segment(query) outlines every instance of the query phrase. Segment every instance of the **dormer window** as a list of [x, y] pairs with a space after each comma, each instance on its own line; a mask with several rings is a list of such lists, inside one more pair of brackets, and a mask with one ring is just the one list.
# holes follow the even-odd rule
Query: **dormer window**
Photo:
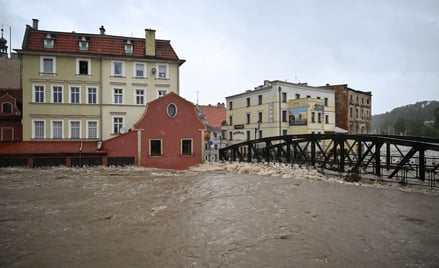
[[54, 46], [54, 37], [49, 33], [47, 33], [44, 39], [44, 48], [53, 48]]
[[82, 36], [79, 40], [79, 49], [82, 50], [88, 50], [89, 48], [89, 43], [88, 39], [84, 36]]
[[128, 54], [132, 54], [133, 52], [133, 43], [129, 40], [127, 40], [125, 44], [125, 53]]

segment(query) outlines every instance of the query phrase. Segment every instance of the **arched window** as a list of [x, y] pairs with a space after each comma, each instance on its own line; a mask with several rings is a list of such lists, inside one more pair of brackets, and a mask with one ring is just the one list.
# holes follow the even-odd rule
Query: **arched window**
[[12, 113], [12, 104], [7, 102], [5, 103], [3, 103], [2, 108], [2, 113]]

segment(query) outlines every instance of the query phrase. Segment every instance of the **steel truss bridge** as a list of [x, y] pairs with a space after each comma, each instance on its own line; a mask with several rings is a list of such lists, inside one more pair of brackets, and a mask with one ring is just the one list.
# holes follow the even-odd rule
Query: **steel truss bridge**
[[376, 175], [379, 179], [399, 182], [405, 184], [418, 184], [436, 188], [436, 183], [439, 179], [437, 175], [439, 167], [439, 139], [419, 137], [380, 135], [358, 135], [336, 134], [302, 134], [300, 135], [289, 135], [270, 137], [248, 141], [226, 147], [219, 150], [219, 159], [223, 161], [258, 162], [278, 162], [312, 166], [341, 173], [366, 174]]

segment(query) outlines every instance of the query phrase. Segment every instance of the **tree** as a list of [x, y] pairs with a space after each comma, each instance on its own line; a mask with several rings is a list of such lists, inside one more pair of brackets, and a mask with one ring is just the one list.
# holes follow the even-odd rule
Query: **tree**
[[394, 128], [394, 133], [397, 135], [405, 135], [407, 130], [406, 127], [406, 120], [405, 120], [402, 118], [398, 118], [394, 124], [393, 126]]
[[435, 109], [434, 112], [435, 121], [434, 123], [434, 127], [439, 130], [439, 107]]

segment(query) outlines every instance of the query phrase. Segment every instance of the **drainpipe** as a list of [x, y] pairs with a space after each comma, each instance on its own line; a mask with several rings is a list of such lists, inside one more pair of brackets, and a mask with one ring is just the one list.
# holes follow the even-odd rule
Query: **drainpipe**
[[103, 81], [102, 83], [103, 77], [103, 62], [102, 57], [103, 56], [99, 55], [100, 65], [100, 72], [99, 91], [99, 98], [100, 116], [100, 124], [99, 129], [100, 129], [99, 133], [99, 138], [102, 142], [103, 138], [103, 102], [102, 104], [103, 96]]

